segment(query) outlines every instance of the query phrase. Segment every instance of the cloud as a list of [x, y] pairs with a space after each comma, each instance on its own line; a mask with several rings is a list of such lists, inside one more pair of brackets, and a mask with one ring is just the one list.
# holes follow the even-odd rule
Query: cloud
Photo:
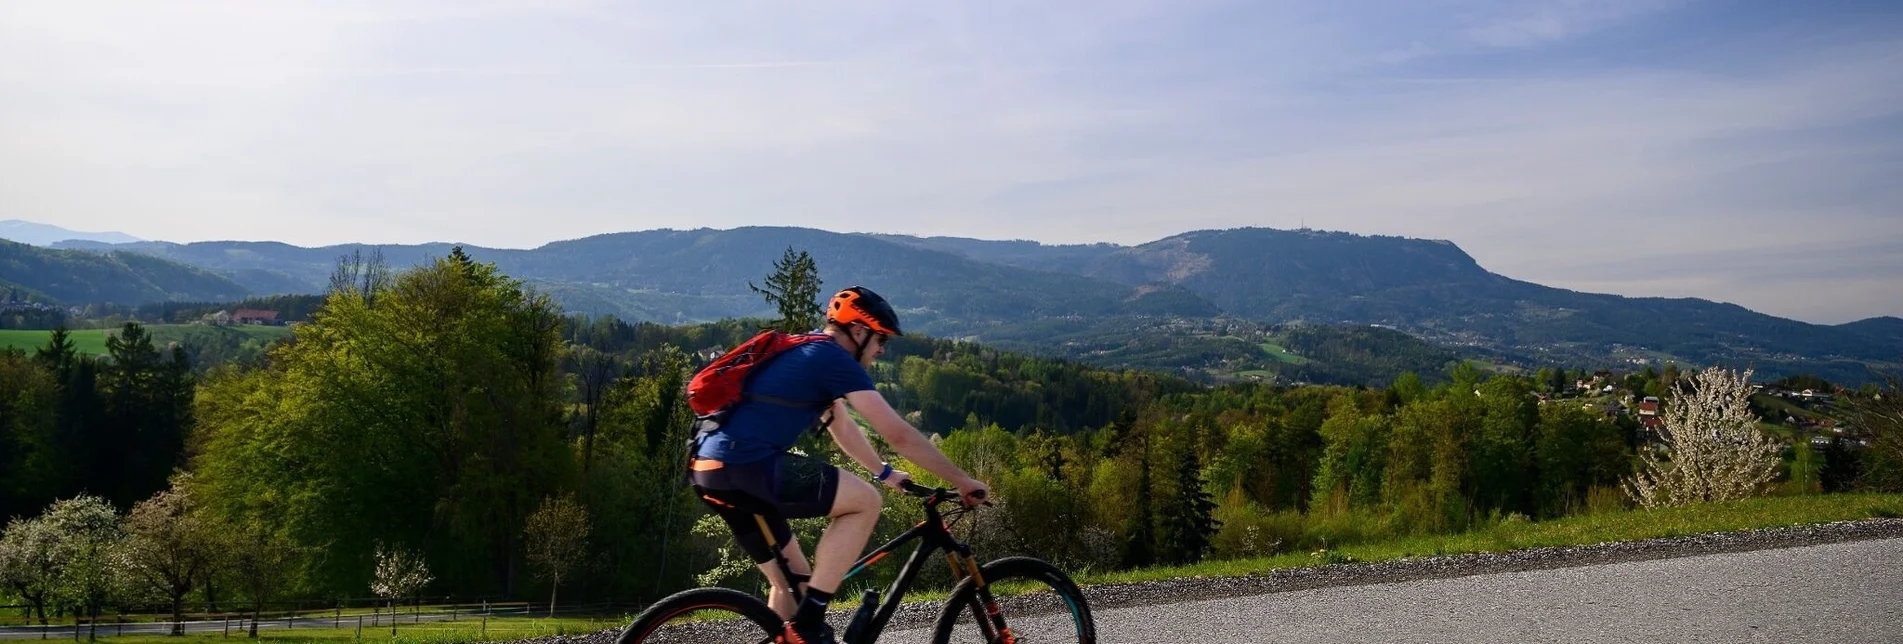
[[1530, 0], [1506, 3], [1500, 8], [1504, 13], [1464, 29], [1463, 35], [1469, 42], [1492, 47], [1524, 47], [1562, 40], [1599, 30], [1643, 15], [1667, 10], [1683, 3], [1677, 0]]
[[[1137, 243], [1196, 228], [1256, 225], [1314, 227], [1454, 240], [1496, 272], [1568, 287], [1614, 283], [1622, 294], [1662, 294], [1683, 288], [1792, 316], [1903, 314], [1893, 299], [1846, 295], [1797, 307], [1745, 280], [1662, 260], [1719, 253], [1794, 262], [1771, 251], [1799, 240], [1829, 250], [1899, 232], [1903, 59], [1894, 12], [1761, 19], [1772, 31], [1738, 22], [1748, 10], [1709, 2], [1282, 1], [1093, 2], [1089, 3], [725, 3], [676, 6], [522, 2], [126, 4], [0, 4], [0, 209], [6, 216], [169, 239], [274, 238], [298, 243], [455, 241], [517, 247], [623, 229], [766, 224], [975, 237]], [[1656, 278], [1610, 270], [1626, 264], [1664, 266]], [[1826, 257], [1808, 271], [1868, 269]]]

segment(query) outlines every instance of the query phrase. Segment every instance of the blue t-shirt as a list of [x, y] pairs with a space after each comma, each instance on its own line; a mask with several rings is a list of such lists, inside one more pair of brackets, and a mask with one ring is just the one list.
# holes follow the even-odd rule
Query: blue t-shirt
[[770, 396], [785, 400], [814, 403], [812, 407], [793, 407], [763, 402], [744, 401], [735, 408], [722, 426], [702, 441], [697, 456], [733, 464], [757, 462], [778, 455], [792, 446], [801, 433], [811, 428], [833, 401], [849, 393], [874, 389], [874, 384], [864, 368], [841, 345], [831, 341], [808, 342], [787, 350], [750, 375], [744, 393]]

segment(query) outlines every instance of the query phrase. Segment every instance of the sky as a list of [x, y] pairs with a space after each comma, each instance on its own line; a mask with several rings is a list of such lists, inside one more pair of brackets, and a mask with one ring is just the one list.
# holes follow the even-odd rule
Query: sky
[[114, 2], [20, 0], [0, 3], [0, 217], [173, 241], [278, 240], [300, 245], [450, 241], [513, 249], [614, 231], [791, 224], [838, 231], [1137, 244], [1196, 229], [1267, 226], [1452, 240], [1493, 272], [1552, 286], [1635, 296], [1699, 297], [1826, 324], [1903, 313], [1903, 3], [1890, 1], [1498, 0], [1363, 0], [931, 2], [571, 2], [567, 0]]

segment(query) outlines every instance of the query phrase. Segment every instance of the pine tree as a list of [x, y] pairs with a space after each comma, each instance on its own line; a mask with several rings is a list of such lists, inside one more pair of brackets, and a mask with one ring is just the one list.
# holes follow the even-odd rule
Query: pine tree
[[1212, 517], [1216, 506], [1211, 494], [1205, 489], [1200, 459], [1193, 443], [1185, 445], [1178, 462], [1177, 481], [1178, 492], [1176, 502], [1166, 507], [1163, 519], [1163, 554], [1166, 561], [1175, 564], [1186, 564], [1200, 561], [1210, 549], [1213, 537], [1221, 523]]
[[38, 348], [34, 359], [44, 367], [53, 371], [58, 379], [62, 381], [66, 379], [77, 356], [76, 345], [63, 323], [53, 330], [46, 346]]
[[167, 480], [180, 458], [193, 393], [189, 364], [182, 350], [174, 347], [168, 352], [155, 347], [149, 332], [140, 324], [129, 322], [106, 343], [112, 361], [104, 365], [101, 386], [105, 414], [92, 450], [90, 476], [104, 478], [98, 488], [114, 504], [127, 507], [167, 487]]
[[748, 287], [754, 292], [761, 294], [766, 301], [776, 307], [781, 317], [773, 323], [775, 328], [790, 333], [809, 331], [819, 327], [823, 310], [818, 301], [821, 283], [816, 263], [806, 251], [797, 251], [789, 246], [780, 260], [774, 262], [774, 273], [767, 278], [765, 289], [749, 282]]
[[1154, 546], [1155, 539], [1151, 489], [1151, 467], [1146, 448], [1141, 458], [1139, 468], [1139, 476], [1134, 502], [1136, 509], [1122, 532], [1126, 535], [1122, 550], [1123, 564], [1127, 567], [1139, 567], [1151, 565], [1156, 561]]
[[89, 356], [68, 356], [64, 367], [54, 366], [58, 396], [54, 412], [55, 424], [48, 452], [51, 457], [41, 462], [37, 477], [42, 485], [40, 502], [49, 503], [58, 498], [68, 497], [88, 489], [101, 489], [110, 479], [110, 473], [88, 468], [97, 464], [96, 460], [109, 453], [113, 447], [101, 436], [104, 429], [104, 404], [100, 389], [101, 362]]
[[189, 357], [183, 346], [174, 345], [170, 349], [168, 359], [157, 367], [153, 393], [156, 416], [153, 421], [153, 442], [155, 451], [152, 457], [151, 471], [154, 476], [170, 477], [174, 468], [184, 465], [183, 456], [185, 437], [189, 435], [192, 423], [192, 409], [196, 388]]
[[154, 481], [152, 461], [158, 456], [157, 425], [163, 424], [159, 417], [166, 414], [159, 407], [155, 393], [157, 376], [161, 366], [161, 354], [142, 325], [129, 321], [114, 335], [108, 337], [107, 345], [110, 361], [102, 366], [99, 383], [105, 416], [94, 434], [96, 442], [89, 446], [89, 476], [99, 484], [94, 489], [116, 506], [128, 507], [164, 487], [165, 472], [158, 473]]

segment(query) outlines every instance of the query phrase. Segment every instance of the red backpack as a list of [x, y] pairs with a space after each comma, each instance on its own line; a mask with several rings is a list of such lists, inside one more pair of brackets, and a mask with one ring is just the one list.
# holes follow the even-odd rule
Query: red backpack
[[711, 430], [736, 406], [744, 400], [749, 399], [789, 406], [813, 406], [803, 403], [743, 395], [744, 388], [751, 373], [789, 349], [812, 342], [830, 340], [829, 336], [822, 334], [792, 335], [769, 329], [757, 335], [724, 354], [696, 373], [687, 385], [688, 403], [704, 431]]

